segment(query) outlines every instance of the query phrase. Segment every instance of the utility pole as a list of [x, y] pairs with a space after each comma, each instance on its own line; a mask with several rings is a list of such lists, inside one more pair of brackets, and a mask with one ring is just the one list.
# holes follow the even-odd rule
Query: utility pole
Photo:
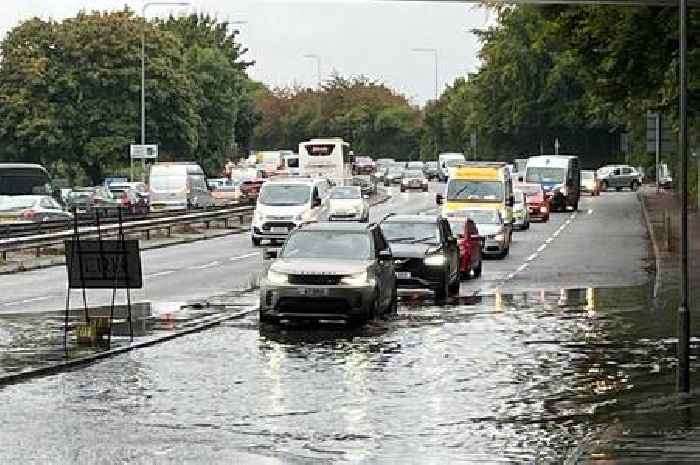
[[687, 62], [687, 0], [679, 0], [679, 75], [679, 119], [680, 125], [679, 144], [681, 161], [680, 178], [681, 210], [680, 246], [681, 262], [681, 291], [678, 313], [678, 350], [677, 389], [680, 394], [687, 394], [690, 390], [690, 316], [688, 304], [689, 292], [688, 259], [688, 183], [687, 92], [688, 83]]
[[555, 138], [554, 146], [555, 150], [555, 155], [559, 155], [560, 143], [558, 138]]

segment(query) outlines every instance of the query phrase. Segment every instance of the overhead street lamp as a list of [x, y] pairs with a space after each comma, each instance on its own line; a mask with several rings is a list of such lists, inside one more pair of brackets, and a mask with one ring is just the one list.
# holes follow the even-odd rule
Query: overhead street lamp
[[414, 48], [410, 49], [414, 52], [434, 53], [434, 64], [435, 68], [434, 73], [435, 100], [438, 101], [438, 50], [435, 48]]
[[317, 60], [316, 61], [317, 73], [317, 79], [319, 91], [321, 88], [321, 58], [319, 55], [315, 54], [306, 54], [305, 53], [304, 58], [313, 59]]

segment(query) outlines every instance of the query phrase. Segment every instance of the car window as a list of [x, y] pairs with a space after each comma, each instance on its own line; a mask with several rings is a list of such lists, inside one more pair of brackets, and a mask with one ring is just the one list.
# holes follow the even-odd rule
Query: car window
[[441, 240], [439, 227], [433, 222], [388, 221], [381, 224], [382, 231], [387, 241], [391, 242], [414, 243], [439, 244]]
[[320, 259], [366, 260], [371, 257], [373, 252], [369, 235], [365, 232], [325, 231], [306, 231], [302, 230], [294, 233], [288, 238], [280, 254], [281, 258]]
[[632, 169], [629, 167], [624, 167], [626, 168], [622, 168], [622, 174], [630, 174], [632, 173]]

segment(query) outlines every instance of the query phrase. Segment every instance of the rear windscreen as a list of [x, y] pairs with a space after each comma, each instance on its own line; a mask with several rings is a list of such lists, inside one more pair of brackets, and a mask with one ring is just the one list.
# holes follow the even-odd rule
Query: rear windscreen
[[47, 174], [42, 169], [22, 168], [12, 168], [10, 169], [0, 169], [0, 195], [51, 195], [51, 185]]

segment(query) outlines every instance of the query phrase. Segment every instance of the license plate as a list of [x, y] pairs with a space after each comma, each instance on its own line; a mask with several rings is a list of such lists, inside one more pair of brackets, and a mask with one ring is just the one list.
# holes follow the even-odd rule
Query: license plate
[[271, 229], [270, 229], [272, 233], [287, 233], [288, 231], [289, 230], [285, 227], [271, 227]]
[[409, 272], [396, 272], [396, 278], [399, 279], [410, 279], [411, 277], [411, 273]]
[[299, 291], [300, 295], [308, 296], [313, 297], [319, 297], [328, 296], [330, 291], [326, 288], [300, 288]]

